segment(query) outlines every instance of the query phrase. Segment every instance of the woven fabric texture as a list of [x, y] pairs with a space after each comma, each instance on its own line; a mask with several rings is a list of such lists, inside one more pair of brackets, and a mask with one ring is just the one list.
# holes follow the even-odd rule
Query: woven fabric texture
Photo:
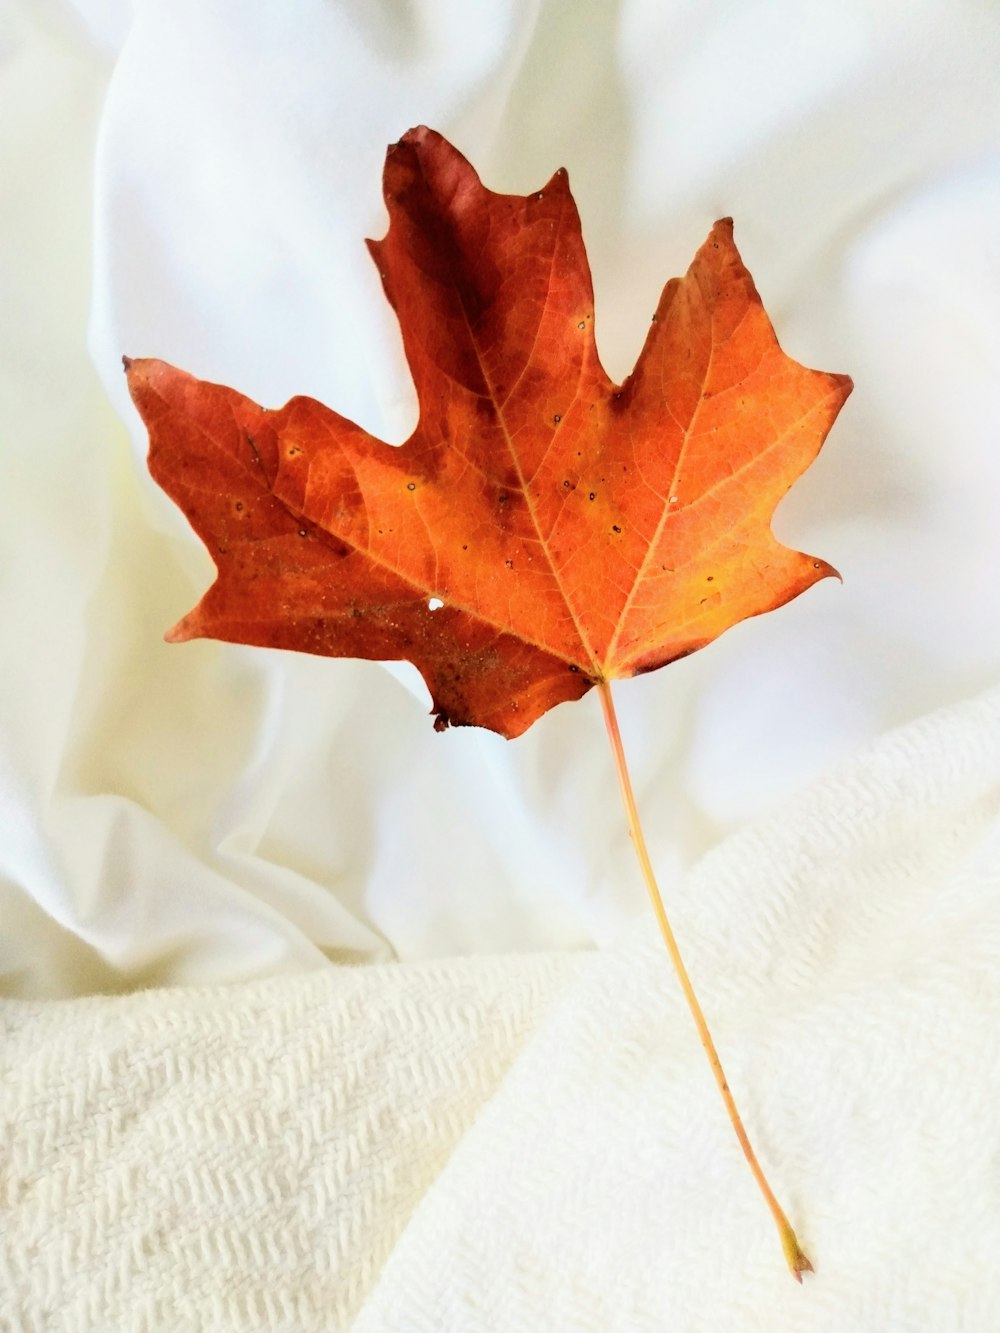
[[1000, 876], [1000, 691], [896, 731], [770, 821], [731, 837], [675, 892], [679, 930], [751, 1133], [817, 1267], [801, 1290], [787, 1277], [771, 1226], [734, 1142], [661, 949], [646, 929], [614, 950], [345, 969], [226, 987], [54, 1002], [5, 1001], [0, 1092], [0, 1328], [15, 1330], [356, 1330], [360, 1333], [474, 1333], [478, 1330], [706, 1330], [832, 1333], [983, 1333], [995, 1325], [1000, 1219], [997, 1191], [998, 880]]

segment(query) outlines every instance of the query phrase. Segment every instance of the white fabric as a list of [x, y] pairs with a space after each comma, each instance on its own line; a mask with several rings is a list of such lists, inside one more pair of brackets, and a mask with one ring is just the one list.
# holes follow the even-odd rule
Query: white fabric
[[[996, 1189], [997, 850], [998, 670], [1000, 287], [1000, 11], [990, 1], [636, 0], [565, 5], [552, 0], [295, 0], [0, 0], [0, 963], [1, 1017], [0, 1328], [437, 1329], [984, 1331], [995, 1323], [1000, 1205]], [[361, 238], [385, 231], [379, 179], [385, 144], [419, 121], [449, 135], [496, 189], [526, 192], [568, 167], [594, 269], [599, 342], [610, 373], [627, 373], [664, 280], [684, 269], [714, 218], [727, 213], [788, 352], [858, 384], [820, 459], [779, 509], [777, 535], [834, 563], [844, 574], [685, 661], [615, 692], [654, 860], [759, 1151], [818, 1268], [802, 1291], [790, 1282], [651, 930], [594, 698], [554, 710], [515, 744], [470, 729], [435, 735], [412, 671], [161, 638], [211, 580], [209, 557], [143, 471], [144, 434], [125, 396], [120, 354], [160, 356], [273, 404], [310, 392], [393, 441], [406, 437], [415, 410], [397, 335]]]
[[[164, 645], [162, 632], [196, 601], [212, 577], [210, 558], [144, 472], [144, 433], [126, 397], [120, 354], [159, 355], [274, 404], [308, 391], [397, 441], [412, 425], [413, 401], [395, 327], [362, 239], [385, 230], [379, 180], [385, 143], [419, 120], [450, 134], [494, 188], [527, 191], [568, 166], [595, 272], [599, 344], [612, 374], [627, 372], [664, 279], [684, 269], [714, 218], [727, 212], [788, 350], [813, 366], [853, 373], [858, 385], [821, 458], [778, 511], [779, 536], [831, 560], [844, 574], [668, 670], [618, 688], [619, 708], [655, 860], [668, 884], [747, 817], [778, 809], [802, 784], [885, 728], [989, 686], [1000, 666], [997, 398], [1000, 340], [996, 318], [1000, 14], [992, 4], [791, 4], [645, 0], [572, 6], [524, 0], [414, 4], [170, 0], [171, 4], [9, 0], [3, 13], [2, 424], [5, 467], [0, 587], [4, 617], [0, 872], [4, 988], [28, 996], [292, 974], [331, 959], [370, 960], [606, 944], [643, 911], [595, 699], [557, 709], [513, 745], [476, 731], [431, 735], [421, 686], [411, 671], [214, 644]], [[104, 403], [82, 342], [92, 280], [92, 361], [123, 423]]]
[[159, 990], [128, 997], [4, 1004], [0, 1121], [10, 1127], [0, 1171], [0, 1327], [21, 1330], [352, 1330], [357, 1333], [510, 1333], [539, 1330], [866, 1333], [984, 1333], [995, 1326], [1000, 1289], [999, 1124], [1000, 921], [1000, 689], [892, 734], [775, 816], [730, 838], [691, 875], [678, 917], [729, 1074], [770, 1176], [817, 1268], [801, 1289], [786, 1274], [775, 1234], [734, 1140], [666, 961], [651, 928], [604, 950], [339, 969], [210, 989]]

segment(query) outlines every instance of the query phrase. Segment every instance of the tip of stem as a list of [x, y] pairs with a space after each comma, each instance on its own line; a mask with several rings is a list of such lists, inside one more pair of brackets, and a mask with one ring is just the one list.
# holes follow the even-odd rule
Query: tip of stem
[[800, 1247], [792, 1227], [788, 1226], [781, 1230], [781, 1240], [787, 1263], [794, 1279], [801, 1284], [803, 1272], [814, 1272], [813, 1265]]

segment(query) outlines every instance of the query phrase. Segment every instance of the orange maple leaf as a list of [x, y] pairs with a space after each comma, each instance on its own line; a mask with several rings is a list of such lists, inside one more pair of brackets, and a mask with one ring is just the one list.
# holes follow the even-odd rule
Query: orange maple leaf
[[781, 351], [752, 280], [733, 245], [731, 220], [717, 221], [684, 278], [667, 283], [634, 371], [621, 385], [612, 384], [596, 356], [592, 282], [565, 170], [526, 198], [490, 192], [464, 157], [438, 134], [419, 127], [388, 149], [383, 186], [391, 225], [383, 241], [368, 243], [399, 321], [419, 401], [419, 422], [405, 445], [389, 446], [313, 399], [300, 397], [271, 412], [226, 387], [202, 382], [158, 360], [126, 360], [130, 392], [150, 431], [150, 472], [187, 515], [218, 565], [218, 581], [167, 638], [206, 637], [339, 656], [414, 662], [430, 688], [437, 727], [477, 724], [514, 738], [551, 707], [600, 683], [658, 668], [705, 645], [735, 623], [786, 602], [834, 571], [828, 563], [780, 545], [769, 528], [776, 505], [815, 455], [852, 386], [849, 377], [805, 369]]
[[788, 1266], [798, 1281], [811, 1267], [753, 1152], [666, 914], [640, 826], [608, 682], [662, 666], [701, 647], [740, 620], [778, 606], [835, 571], [827, 563], [778, 544], [769, 527], [777, 503], [814, 457], [851, 388], [850, 378], [806, 369], [783, 353], [732, 239], [731, 220], [717, 222], [684, 278], [667, 283], [635, 370], [620, 387], [610, 382], [596, 355], [591, 279], [565, 171], [527, 198], [486, 191], [469, 163], [439, 135], [421, 127], [389, 149], [383, 184], [391, 223], [384, 241], [369, 244], [399, 322], [420, 405], [419, 424], [406, 444], [392, 448], [311, 398], [296, 398], [273, 413], [226, 387], [207, 384], [158, 360], [126, 360], [130, 391], [150, 431], [150, 471], [185, 512], [215, 558], [219, 579], [167, 638], [207, 637], [342, 656], [413, 661], [431, 689], [437, 726], [478, 725], [515, 737], [552, 706], [597, 686], [616, 763], [629, 829], [664, 939], [735, 1132], [779, 1231]]

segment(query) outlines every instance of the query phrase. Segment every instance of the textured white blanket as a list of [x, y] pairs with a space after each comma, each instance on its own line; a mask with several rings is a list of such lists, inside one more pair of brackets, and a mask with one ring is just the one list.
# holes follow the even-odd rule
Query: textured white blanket
[[772, 1228], [736, 1146], [661, 949], [647, 932], [604, 952], [340, 969], [211, 990], [162, 990], [121, 998], [2, 1005], [0, 1324], [4, 1329], [355, 1330], [359, 1333], [466, 1333], [535, 1330], [878, 1333], [991, 1333], [1000, 1299], [999, 1116], [1000, 698], [1000, 690], [892, 734], [774, 819], [735, 835], [703, 861], [678, 895], [678, 919], [727, 1067], [768, 1170], [816, 1264], [802, 1289], [786, 1273]]

